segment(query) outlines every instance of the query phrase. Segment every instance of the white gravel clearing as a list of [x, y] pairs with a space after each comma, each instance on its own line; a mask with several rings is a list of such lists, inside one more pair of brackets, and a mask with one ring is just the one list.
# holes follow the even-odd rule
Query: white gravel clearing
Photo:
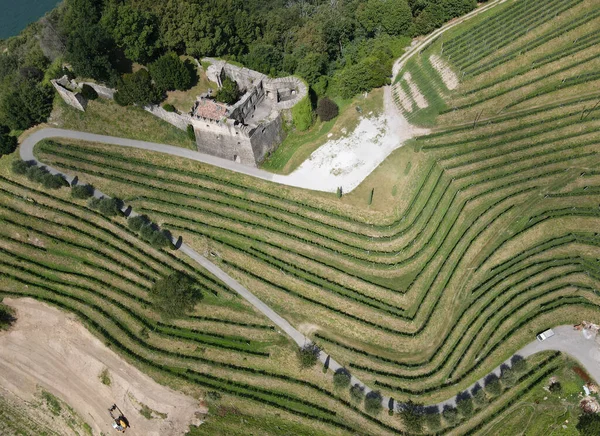
[[430, 56], [430, 60], [432, 65], [439, 74], [446, 87], [450, 90], [453, 90], [457, 88], [459, 84], [459, 80], [457, 75], [441, 57], [435, 54]]
[[403, 77], [409, 86], [412, 97], [415, 102], [420, 109], [428, 108], [428, 103], [427, 101], [421, 92], [418, 87], [412, 79], [410, 72], [406, 72]]
[[405, 141], [418, 134], [425, 134], [428, 130], [415, 128], [400, 114], [391, 94], [391, 87], [387, 86], [384, 90], [384, 110], [381, 115], [374, 117], [363, 117], [354, 131], [338, 139], [328, 141], [316, 151], [292, 173], [286, 176], [274, 176], [274, 181], [304, 188], [334, 192], [341, 186], [344, 193], [348, 193], [357, 186], [393, 151], [403, 145]]

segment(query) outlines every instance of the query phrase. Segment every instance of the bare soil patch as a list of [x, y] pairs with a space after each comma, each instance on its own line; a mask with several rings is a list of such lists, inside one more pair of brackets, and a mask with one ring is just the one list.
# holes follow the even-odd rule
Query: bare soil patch
[[[74, 316], [32, 299], [7, 299], [3, 302], [17, 310], [17, 321], [9, 331], [0, 335], [0, 386], [27, 402], [34, 401], [38, 386], [69, 404], [91, 427], [95, 434], [112, 434], [111, 419], [107, 410], [113, 403], [117, 404], [130, 422], [129, 435], [149, 436], [156, 435], [183, 435], [195, 419], [196, 412], [206, 412], [195, 399], [161, 385], [122, 359], [91, 334]], [[138, 402], [160, 413], [148, 419], [141, 414]], [[99, 376], [106, 368], [111, 380], [110, 385], [103, 384]]]

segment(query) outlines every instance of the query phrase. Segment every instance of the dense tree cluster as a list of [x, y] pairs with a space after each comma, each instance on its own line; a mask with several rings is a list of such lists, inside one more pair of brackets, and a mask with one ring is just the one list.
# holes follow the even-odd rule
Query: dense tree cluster
[[[304, 78], [318, 96], [339, 96], [346, 98], [388, 83], [390, 79], [392, 62], [408, 42], [408, 37], [429, 32], [446, 21], [472, 10], [477, 0], [316, 0], [309, 2], [297, 0], [212, 0], [203, 1], [171, 0], [158, 2], [153, 0], [66, 0], [60, 6], [37, 23], [31, 25], [16, 37], [0, 42], [0, 122], [15, 130], [21, 130], [46, 120], [51, 111], [53, 91], [48, 81], [65, 73], [62, 64], [67, 61], [76, 76], [99, 80], [119, 88], [118, 101], [122, 104], [144, 104], [160, 101], [164, 91], [189, 88], [193, 80], [189, 66], [179, 60], [179, 55], [225, 57], [272, 76], [295, 74]], [[147, 65], [149, 73], [139, 72], [130, 74], [133, 62]], [[302, 129], [311, 119], [301, 113], [297, 128]]]
[[166, 318], [173, 318], [180, 317], [192, 311], [195, 306], [203, 297], [197, 286], [197, 284], [192, 278], [181, 272], [175, 272], [158, 280], [151, 289], [150, 295], [152, 299], [154, 307], [160, 314]]

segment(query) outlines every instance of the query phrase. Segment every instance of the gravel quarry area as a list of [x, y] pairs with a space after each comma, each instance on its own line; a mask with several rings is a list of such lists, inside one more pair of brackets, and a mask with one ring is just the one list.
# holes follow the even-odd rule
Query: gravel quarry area
[[355, 188], [396, 149], [400, 147], [408, 140], [415, 136], [427, 133], [427, 129], [416, 128], [408, 123], [399, 111], [393, 101], [390, 85], [384, 88], [384, 110], [381, 115], [375, 116], [363, 115], [355, 129], [338, 139], [328, 141], [317, 150], [291, 174], [286, 176], [274, 176], [273, 181], [303, 188], [332, 192], [336, 192], [339, 186], [346, 193]]
[[[108, 409], [115, 402], [132, 425], [127, 431], [127, 435], [146, 436], [183, 435], [188, 429], [190, 424], [200, 424], [197, 414], [206, 412], [195, 399], [161, 385], [122, 359], [89, 332], [74, 315], [68, 314], [46, 304], [27, 298], [17, 299], [5, 298], [4, 303], [16, 309], [17, 320], [10, 330], [0, 334], [0, 387], [27, 402], [33, 402], [40, 388], [51, 393], [72, 407], [82, 419], [90, 425], [94, 434], [114, 434]], [[140, 414], [143, 404], [152, 410], [152, 418], [148, 419]], [[110, 385], [103, 384], [99, 376], [105, 369], [110, 381]], [[61, 434], [71, 434], [68, 428], [62, 428]]]

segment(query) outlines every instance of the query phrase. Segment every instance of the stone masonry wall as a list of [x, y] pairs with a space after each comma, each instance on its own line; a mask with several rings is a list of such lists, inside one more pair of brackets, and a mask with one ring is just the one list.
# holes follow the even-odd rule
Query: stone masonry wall
[[116, 90], [96, 83], [88, 82], [80, 82], [78, 86], [82, 86], [83, 84], [87, 84], [95, 90], [99, 96], [105, 98], [109, 99], [113, 99], [114, 98], [114, 94]]
[[[55, 79], [51, 80], [52, 84], [61, 97], [65, 102], [67, 104], [81, 111], [85, 111], [87, 104], [87, 100], [78, 93], [71, 89], [67, 88], [67, 86], [72, 87], [68, 80], [66, 76], [65, 76], [60, 79], [56, 80]], [[77, 88], [73, 85], [73, 89]]]
[[256, 167], [257, 163], [253, 151], [251, 140], [249, 136], [243, 132], [238, 131], [234, 125], [230, 123], [215, 123], [205, 120], [201, 120], [193, 118], [192, 123], [195, 132], [198, 151], [240, 163], [249, 166]]
[[192, 117], [187, 114], [179, 114], [175, 112], [169, 112], [157, 105], [144, 106], [144, 110], [160, 118], [178, 128], [185, 131], [188, 125], [192, 123]]
[[282, 117], [280, 113], [276, 118], [268, 123], [260, 125], [251, 135], [250, 140], [256, 164], [262, 162], [268, 154], [276, 149], [281, 143], [285, 137], [285, 133], [282, 124]]

